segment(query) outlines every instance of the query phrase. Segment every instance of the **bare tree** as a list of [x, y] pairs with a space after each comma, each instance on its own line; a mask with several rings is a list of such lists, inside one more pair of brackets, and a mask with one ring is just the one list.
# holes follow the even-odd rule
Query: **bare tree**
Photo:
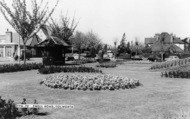
[[61, 17], [60, 22], [58, 22], [54, 19], [51, 18], [51, 21], [50, 26], [52, 30], [52, 36], [58, 37], [59, 38], [63, 40], [69, 44], [71, 43], [70, 38], [73, 34], [78, 24], [78, 21], [77, 24], [75, 18], [73, 18], [70, 22], [70, 19], [66, 16], [61, 15]]
[[41, 25], [45, 24], [48, 20], [54, 11], [58, 3], [58, 0], [54, 7], [48, 12], [49, 10], [47, 6], [48, 6], [48, 1], [47, 4], [46, 2], [44, 7], [42, 7], [43, 3], [43, 0], [41, 0], [41, 3], [39, 4], [38, 5], [37, 0], [31, 0], [32, 5], [32, 9], [33, 10], [29, 11], [26, 3], [26, 0], [13, 0], [12, 3], [12, 7], [9, 7], [5, 1], [3, 0], [1, 0], [0, 3], [0, 10], [3, 15], [8, 22], [15, 30], [21, 37], [23, 42], [24, 48], [24, 65], [26, 62], [26, 44], [28, 40], [36, 34], [39, 30]]

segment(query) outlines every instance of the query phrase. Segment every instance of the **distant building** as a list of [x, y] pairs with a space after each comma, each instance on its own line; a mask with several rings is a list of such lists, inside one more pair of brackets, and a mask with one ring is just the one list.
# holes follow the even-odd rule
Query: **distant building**
[[[6, 35], [0, 35], [0, 57], [13, 57], [13, 54], [17, 52], [15, 51], [18, 51], [19, 39], [19, 35], [17, 33], [13, 33], [7, 29], [6, 33], [4, 34]], [[22, 44], [23, 44], [21, 40], [21, 46], [22, 48]]]
[[186, 52], [190, 52], [190, 38], [188, 37], [182, 40], [184, 43], [184, 51]]
[[[162, 42], [165, 44], [171, 44], [175, 45], [183, 50], [185, 50], [185, 42], [180, 39], [180, 38], [175, 36], [175, 35], [167, 33], [168, 32], [164, 32], [160, 34], [155, 34], [155, 36], [154, 37], [146, 38], [145, 39], [145, 45], [151, 46], [152, 45], [156, 42], [163, 39], [160, 39], [164, 37], [164, 41]], [[164, 36], [163, 35], [164, 33]]]

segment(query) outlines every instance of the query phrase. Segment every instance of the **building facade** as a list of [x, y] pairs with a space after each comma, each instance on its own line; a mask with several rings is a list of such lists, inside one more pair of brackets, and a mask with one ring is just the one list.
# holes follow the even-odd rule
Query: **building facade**
[[[15, 54], [16, 55], [20, 56], [23, 49], [23, 42], [18, 33], [14, 33], [12, 32], [7, 29], [7, 30], [4, 35], [0, 35], [0, 58], [14, 58]], [[35, 48], [35, 44], [36, 45], [40, 42], [44, 40], [48, 37], [46, 32], [50, 32], [51, 31], [47, 31], [46, 28], [42, 27], [36, 35], [27, 41], [26, 46], [27, 49], [30, 50], [30, 51], [33, 57], [34, 56], [41, 57], [41, 51], [38, 50], [40, 49]]]
[[23, 47], [22, 43], [23, 44], [20, 40], [19, 42], [19, 35], [16, 33], [12, 33], [11, 31], [7, 30], [5, 34], [6, 35], [0, 35], [0, 57], [12, 58], [15, 54], [19, 54], [18, 55], [20, 54], [20, 50], [19, 43], [20, 41], [21, 47]]
[[158, 33], [154, 35], [156, 36], [153, 37], [145, 38], [145, 45], [151, 46], [152, 45], [156, 42], [163, 39], [163, 43], [166, 44], [173, 44], [185, 51], [185, 46], [186, 48], [185, 43], [185, 42], [180, 39], [180, 38], [175, 36], [175, 35], [167, 33], [168, 32], [164, 32], [159, 34]]

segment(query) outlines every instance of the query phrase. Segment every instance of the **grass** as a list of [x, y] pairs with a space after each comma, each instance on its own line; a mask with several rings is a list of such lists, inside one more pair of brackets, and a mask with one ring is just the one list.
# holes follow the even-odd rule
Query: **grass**
[[[180, 113], [180, 109], [190, 108], [190, 86], [190, 80], [180, 79], [176, 79], [160, 78], [160, 72], [149, 71], [150, 64], [124, 64], [112, 69], [102, 69], [104, 73], [114, 74], [118, 75], [122, 75], [133, 78], [139, 79], [143, 86], [132, 89], [127, 90], [105, 91], [86, 91], [53, 89], [49, 88], [45, 86], [41, 86], [39, 83], [46, 75], [37, 74], [37, 70], [21, 72], [9, 73], [0, 74], [0, 94], [3, 98], [7, 99], [11, 98], [17, 103], [21, 103], [23, 97], [27, 98], [27, 103], [32, 103], [34, 99], [37, 99], [40, 104], [70, 104], [75, 106], [74, 109], [41, 109], [40, 112], [48, 112], [48, 114], [44, 116], [33, 117], [39, 119], [76, 119], [118, 119], [122, 118], [127, 119], [165, 119], [176, 116]], [[97, 64], [87, 64], [87, 66], [94, 66]], [[34, 118], [32, 117], [26, 117], [29, 118]]]

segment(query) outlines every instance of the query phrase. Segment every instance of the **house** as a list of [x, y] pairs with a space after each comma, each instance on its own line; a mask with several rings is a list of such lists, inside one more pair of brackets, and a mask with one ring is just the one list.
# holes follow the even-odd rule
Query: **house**
[[190, 52], [190, 38], [188, 37], [182, 40], [184, 43], [184, 51], [186, 52]]
[[[21, 51], [23, 48], [23, 42], [18, 33], [14, 33], [10, 31], [9, 32], [8, 28], [5, 34], [6, 35], [0, 35], [0, 58], [13, 58], [16, 53], [19, 57], [21, 53]], [[42, 25], [41, 28], [37, 34], [32, 37], [32, 38], [28, 40], [26, 44], [27, 48], [27, 49], [31, 50], [32, 56], [35, 56], [40, 57], [41, 55], [41, 51], [35, 47], [39, 42], [43, 41], [47, 38], [51, 31], [50, 30], [46, 25]]]
[[183, 49], [181, 50], [185, 50], [185, 45], [184, 41], [183, 41], [178, 37], [175, 36], [175, 35], [167, 33], [168, 32], [163, 32], [160, 34], [155, 34], [155, 35], [154, 37], [146, 38], [145, 39], [145, 45], [151, 46], [152, 45], [156, 43], [157, 42], [163, 41], [162, 43], [168, 46], [171, 45], [173, 45], [173, 47]]
[[[0, 35], [0, 57], [5, 57], [9, 58], [13, 57], [13, 55], [17, 52], [19, 48], [18, 49], [19, 43], [19, 35], [15, 33], [13, 33], [7, 29], [6, 33], [4, 34], [6, 35]], [[22, 48], [23, 45], [21, 44], [23, 44], [21, 40], [20, 42]]]

